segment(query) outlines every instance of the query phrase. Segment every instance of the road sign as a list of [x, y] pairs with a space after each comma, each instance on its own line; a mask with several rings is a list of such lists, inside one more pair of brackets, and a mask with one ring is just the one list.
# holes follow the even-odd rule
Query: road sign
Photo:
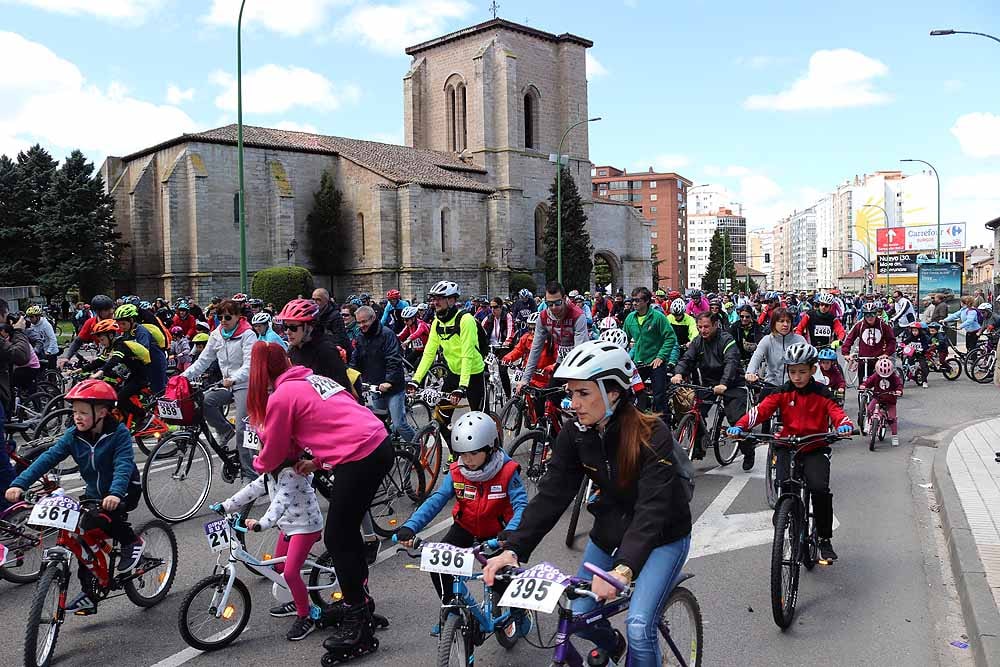
[[905, 249], [904, 233], [902, 228], [883, 228], [877, 230], [877, 234], [876, 243], [878, 252], [890, 252], [901, 251]]
[[[919, 226], [898, 227], [886, 229], [882, 228], [876, 231], [876, 250], [880, 253], [904, 252], [937, 250], [937, 233], [938, 229], [936, 225], [923, 225]], [[954, 223], [941, 226], [941, 240], [940, 247], [942, 251], [964, 250], [967, 246], [966, 223]]]
[[866, 275], [866, 279], [870, 281], [875, 279], [875, 274], [871, 272], [867, 272]]

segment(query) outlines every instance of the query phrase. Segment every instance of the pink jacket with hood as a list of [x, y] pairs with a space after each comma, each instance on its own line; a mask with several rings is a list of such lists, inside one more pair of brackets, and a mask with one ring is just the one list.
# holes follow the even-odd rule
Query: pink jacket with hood
[[361, 460], [374, 451], [388, 435], [380, 420], [367, 408], [356, 401], [350, 391], [328, 378], [314, 374], [309, 368], [294, 365], [274, 380], [275, 389], [268, 399], [263, 433], [259, 434], [262, 444], [260, 453], [254, 460], [254, 468], [259, 473], [270, 472], [287, 460], [297, 460], [303, 452], [310, 454], [322, 469], [330, 470], [341, 464]]

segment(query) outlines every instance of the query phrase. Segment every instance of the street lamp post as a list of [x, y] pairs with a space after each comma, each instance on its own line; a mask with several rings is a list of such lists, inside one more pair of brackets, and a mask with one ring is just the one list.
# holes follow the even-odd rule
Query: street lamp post
[[982, 36], [991, 39], [1000, 43], [1000, 38], [984, 33], [968, 31], [962, 31], [950, 29], [938, 29], [930, 31], [930, 36], [946, 36], [958, 34], [964, 34]]
[[[863, 208], [868, 207], [877, 208], [883, 212], [884, 218], [884, 226], [888, 231], [889, 227], [888, 215], [885, 208], [881, 206], [872, 204], [866, 204], [861, 207]], [[886, 292], [888, 295], [890, 288], [890, 277], [888, 271], [886, 273]], [[876, 258], [878, 257], [877, 238], [876, 239]]]
[[919, 162], [928, 166], [933, 172], [935, 176], [937, 187], [937, 228], [936, 239], [937, 243], [936, 258], [936, 263], [941, 263], [941, 252], [940, 248], [941, 238], [941, 198], [940, 179], [937, 171], [934, 166], [925, 160], [917, 159], [902, 159], [901, 162]]
[[244, 168], [244, 155], [242, 109], [241, 53], [241, 27], [244, 8], [246, 0], [242, 0], [238, 17], [237, 34], [237, 93], [238, 115], [238, 169], [239, 191], [239, 220], [240, 242], [240, 270], [241, 292], [248, 293], [246, 242], [245, 195]]
[[557, 170], [557, 280], [562, 284], [562, 246], [561, 242], [562, 236], [561, 213], [561, 187], [562, 153], [563, 143], [571, 130], [580, 125], [587, 123], [601, 120], [601, 116], [578, 121], [565, 130], [561, 138], [556, 156]]

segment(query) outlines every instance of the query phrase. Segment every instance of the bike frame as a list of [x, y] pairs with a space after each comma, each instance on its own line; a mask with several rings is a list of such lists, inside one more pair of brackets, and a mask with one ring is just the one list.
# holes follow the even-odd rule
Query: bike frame
[[477, 601], [467, 586], [466, 581], [477, 580], [482, 581], [482, 572], [469, 577], [454, 576], [452, 590], [454, 598], [460, 600], [460, 604], [442, 604], [440, 612], [440, 623], [442, 628], [449, 613], [456, 611], [462, 614], [467, 624], [471, 625], [470, 621], [475, 620], [484, 636], [494, 632], [499, 628], [505, 626], [511, 615], [512, 611], [506, 611], [497, 617], [492, 616], [493, 605], [490, 587], [483, 583], [484, 594], [482, 602]]

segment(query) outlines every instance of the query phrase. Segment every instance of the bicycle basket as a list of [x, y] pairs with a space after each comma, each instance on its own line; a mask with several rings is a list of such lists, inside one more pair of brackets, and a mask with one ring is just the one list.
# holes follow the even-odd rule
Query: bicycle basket
[[675, 414], [681, 413], [689, 411], [693, 407], [695, 398], [695, 390], [683, 387], [675, 390], [672, 401], [672, 409]]
[[162, 420], [170, 425], [191, 426], [200, 421], [199, 403], [192, 394], [188, 380], [182, 376], [173, 376], [168, 382], [167, 387], [163, 395], [157, 402], [157, 413]]

